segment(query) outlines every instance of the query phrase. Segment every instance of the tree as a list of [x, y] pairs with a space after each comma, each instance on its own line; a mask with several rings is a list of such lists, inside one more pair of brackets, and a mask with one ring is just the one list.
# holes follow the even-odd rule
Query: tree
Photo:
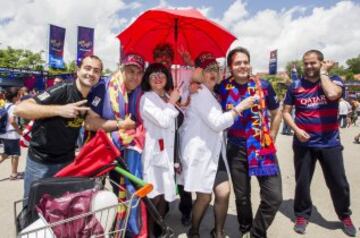
[[346, 68], [342, 65], [337, 64], [330, 70], [329, 74], [330, 72], [330, 75], [334, 75], [345, 76], [348, 74], [349, 70], [345, 69]]
[[286, 65], [286, 71], [290, 77], [291, 75], [291, 73], [294, 66], [295, 66], [295, 67], [297, 71], [297, 75], [299, 76], [303, 75], [303, 64], [302, 60], [295, 60], [288, 62]]
[[268, 80], [272, 85], [275, 91], [275, 92], [279, 99], [283, 99], [285, 95], [287, 88], [287, 84], [291, 83], [289, 78], [281, 77], [280, 77], [276, 75], [264, 75], [263, 78]]
[[346, 62], [346, 64], [349, 66], [348, 69], [350, 71], [354, 74], [360, 74], [360, 55], [357, 56], [359, 57], [348, 59]]
[[34, 70], [43, 70], [43, 66], [45, 62], [41, 57], [41, 51], [39, 52], [33, 53], [32, 51], [28, 50], [19, 49], [15, 49], [11, 47], [7, 47], [6, 49], [1, 49], [0, 52], [0, 67], [17, 68], [22, 68]]
[[111, 75], [113, 72], [113, 71], [107, 68], [103, 70], [102, 75], [105, 76]]
[[74, 60], [69, 63], [64, 65], [64, 69], [58, 69], [50, 68], [48, 69], [49, 73], [49, 75], [67, 74], [71, 74], [76, 72], [76, 64], [75, 60]]

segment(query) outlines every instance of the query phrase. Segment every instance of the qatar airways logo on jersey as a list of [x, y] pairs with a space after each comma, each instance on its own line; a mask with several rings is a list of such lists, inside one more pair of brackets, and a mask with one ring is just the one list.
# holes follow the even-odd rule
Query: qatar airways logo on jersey
[[306, 98], [299, 99], [301, 105], [307, 106], [308, 107], [312, 107], [327, 104], [327, 100], [325, 96], [326, 95], [322, 95], [318, 96]]

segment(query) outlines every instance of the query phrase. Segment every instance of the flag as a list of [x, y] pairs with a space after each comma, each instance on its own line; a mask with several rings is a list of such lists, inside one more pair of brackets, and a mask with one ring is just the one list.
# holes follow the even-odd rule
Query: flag
[[298, 75], [297, 71], [296, 66], [294, 63], [291, 70], [291, 77], [292, 81], [294, 81], [298, 79]]
[[83, 27], [79, 26], [78, 29], [77, 48], [77, 65], [79, 65], [82, 59], [86, 57], [94, 54], [94, 29], [92, 28]]
[[269, 74], [273, 75], [277, 74], [277, 50], [274, 50], [270, 52], [269, 70]]
[[56, 69], [64, 69], [65, 64], [64, 63], [63, 57], [64, 53], [64, 45], [65, 35], [66, 29], [58, 26], [52, 25], [50, 25], [49, 44], [49, 64], [48, 62], [49, 67]]

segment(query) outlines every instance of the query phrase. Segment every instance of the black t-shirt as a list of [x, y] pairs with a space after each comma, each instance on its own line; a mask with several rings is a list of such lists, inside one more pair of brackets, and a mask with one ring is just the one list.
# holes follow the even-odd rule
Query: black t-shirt
[[[76, 141], [78, 137], [80, 129], [84, 121], [85, 115], [74, 118], [53, 117], [49, 118], [36, 120], [31, 131], [32, 135], [29, 150], [29, 157], [35, 161], [46, 164], [53, 164], [71, 162], [74, 158]], [[47, 105], [63, 105], [80, 101], [85, 99], [76, 87], [75, 81], [73, 82], [60, 84], [48, 89], [42, 93], [41, 93], [33, 98], [38, 104]]]

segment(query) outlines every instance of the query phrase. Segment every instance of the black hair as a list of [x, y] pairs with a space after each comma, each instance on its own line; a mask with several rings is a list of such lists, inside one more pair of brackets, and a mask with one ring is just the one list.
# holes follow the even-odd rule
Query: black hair
[[228, 53], [227, 59], [227, 63], [228, 67], [230, 67], [232, 63], [233, 59], [233, 56], [237, 53], [241, 53], [245, 54], [248, 58], [250, 64], [250, 55], [249, 51], [245, 48], [241, 47], [237, 47], [233, 49]]
[[82, 59], [81, 60], [79, 64], [78, 68], [82, 68], [81, 67], [83, 63], [86, 58], [95, 59], [99, 61], [101, 66], [101, 72], [103, 69], [103, 63], [102, 61], [98, 56], [94, 55], [89, 55], [91, 56], [87, 56]]
[[8, 89], [7, 87], [5, 94], [5, 98], [8, 102], [12, 102], [14, 98], [18, 96], [18, 95], [19, 88], [17, 87], [9, 87]]
[[324, 56], [322, 52], [318, 50], [312, 49], [307, 51], [306, 51], [303, 56], [303, 60], [304, 58], [304, 57], [310, 54], [316, 54], [318, 58], [318, 60], [322, 61], [324, 60]]
[[169, 56], [173, 61], [174, 59], [174, 51], [170, 44], [168, 43], [160, 43], [154, 48], [153, 53], [153, 58], [154, 60], [163, 54], [165, 54]]
[[168, 91], [172, 89], [173, 89], [173, 81], [172, 76], [170, 72], [163, 64], [159, 63], [153, 63], [148, 66], [143, 76], [141, 86], [142, 90], [146, 92], [152, 90], [150, 84], [150, 76], [152, 73], [159, 72], [163, 73], [166, 75], [166, 79], [165, 90]]

